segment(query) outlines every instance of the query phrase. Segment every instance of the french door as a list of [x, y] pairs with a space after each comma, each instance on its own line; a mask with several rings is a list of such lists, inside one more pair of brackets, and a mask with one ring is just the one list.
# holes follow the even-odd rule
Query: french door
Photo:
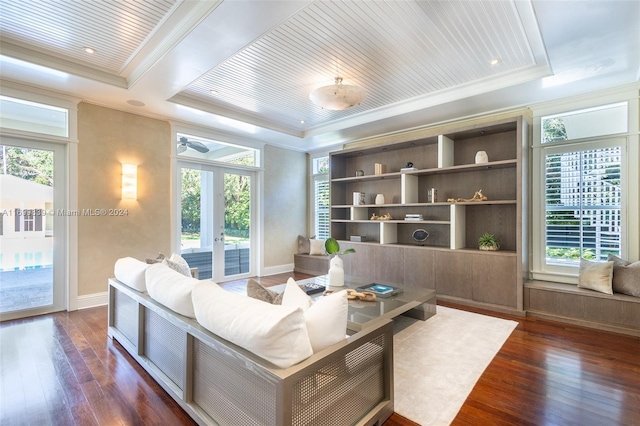
[[0, 182], [0, 321], [58, 311], [65, 309], [66, 291], [66, 218], [64, 213], [66, 172], [65, 147], [61, 145], [3, 137], [0, 141], [1, 169]]
[[199, 164], [179, 163], [179, 181], [180, 197], [179, 218], [181, 254], [191, 267], [197, 267], [200, 279], [212, 279], [219, 282], [252, 276], [254, 263], [252, 218], [255, 211], [253, 207], [255, 172], [223, 167]]

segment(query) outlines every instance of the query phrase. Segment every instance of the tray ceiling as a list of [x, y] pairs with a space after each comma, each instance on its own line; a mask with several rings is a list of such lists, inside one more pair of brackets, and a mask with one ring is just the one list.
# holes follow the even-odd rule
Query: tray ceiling
[[[552, 75], [552, 69], [533, 4], [528, 1], [470, 1], [450, 0], [428, 1], [229, 1], [64, 1], [34, 0], [25, 1], [3, 1], [0, 5], [0, 32], [3, 60], [15, 59], [62, 71], [74, 77], [116, 87], [110, 92], [104, 87], [96, 88], [92, 94], [80, 93], [87, 100], [106, 104], [134, 100], [147, 104], [152, 113], [220, 127], [226, 122], [241, 124], [299, 140], [341, 141], [346, 130], [521, 84]], [[362, 87], [367, 92], [362, 104], [343, 111], [327, 111], [310, 103], [309, 94], [315, 88], [331, 84], [336, 76], [344, 77], [344, 83]], [[17, 64], [3, 66], [3, 78], [21, 79], [11, 75]], [[96, 52], [89, 54], [82, 48], [91, 46]]]

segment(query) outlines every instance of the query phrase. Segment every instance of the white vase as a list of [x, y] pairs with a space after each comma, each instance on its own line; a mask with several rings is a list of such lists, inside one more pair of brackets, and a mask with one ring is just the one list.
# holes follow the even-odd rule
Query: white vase
[[485, 163], [489, 162], [487, 153], [484, 151], [478, 151], [476, 154], [475, 159], [475, 163], [478, 164]]
[[376, 195], [375, 202], [376, 205], [381, 205], [385, 203], [384, 195], [380, 193]]
[[339, 287], [344, 286], [344, 274], [343, 261], [340, 257], [336, 255], [330, 261], [330, 267], [328, 273], [328, 283], [330, 287]]

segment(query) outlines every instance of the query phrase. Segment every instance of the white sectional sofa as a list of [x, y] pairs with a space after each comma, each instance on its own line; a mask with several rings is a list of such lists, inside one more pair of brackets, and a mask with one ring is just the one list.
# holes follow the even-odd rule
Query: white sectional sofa
[[[128, 285], [115, 278], [109, 280], [109, 337], [119, 342], [136, 360], [199, 424], [236, 425], [380, 425], [393, 413], [393, 335], [391, 321], [382, 322], [347, 337], [286, 368], [282, 368], [251, 351], [213, 333], [196, 320], [170, 309], [167, 304], [187, 314], [191, 312], [185, 304], [185, 292], [189, 286], [199, 288], [198, 297], [218, 297], [222, 299], [229, 295], [205, 287], [218, 285], [210, 281], [183, 282], [173, 292], [165, 287], [172, 274], [162, 270], [163, 281], [152, 291], [164, 304], [149, 295], [141, 276], [142, 265], [132, 263], [134, 273], [115, 272], [121, 278], [130, 281]], [[243, 309], [237, 305], [239, 295], [233, 294], [233, 303], [218, 302], [212, 305], [216, 311], [210, 321], [216, 321], [221, 330], [228, 330], [220, 321], [234, 321], [234, 312], [241, 316]], [[168, 294], [183, 301], [173, 306]], [[259, 303], [268, 303], [247, 298], [250, 306]], [[299, 342], [290, 351], [296, 353]], [[262, 318], [255, 317], [256, 327]], [[184, 279], [174, 275], [176, 281]], [[234, 311], [225, 313], [225, 308]]]

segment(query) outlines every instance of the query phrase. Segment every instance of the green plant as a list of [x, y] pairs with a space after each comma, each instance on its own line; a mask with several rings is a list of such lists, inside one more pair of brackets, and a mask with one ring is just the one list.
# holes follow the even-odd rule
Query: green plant
[[342, 252], [340, 252], [340, 247], [338, 241], [334, 238], [328, 238], [325, 242], [325, 248], [326, 252], [330, 255], [334, 254], [338, 255], [342, 255], [351, 253], [355, 253], [355, 250], [352, 248], [347, 249]]
[[497, 238], [494, 234], [484, 233], [478, 240], [479, 247], [486, 250], [487, 249], [496, 250], [500, 248], [500, 244]]

